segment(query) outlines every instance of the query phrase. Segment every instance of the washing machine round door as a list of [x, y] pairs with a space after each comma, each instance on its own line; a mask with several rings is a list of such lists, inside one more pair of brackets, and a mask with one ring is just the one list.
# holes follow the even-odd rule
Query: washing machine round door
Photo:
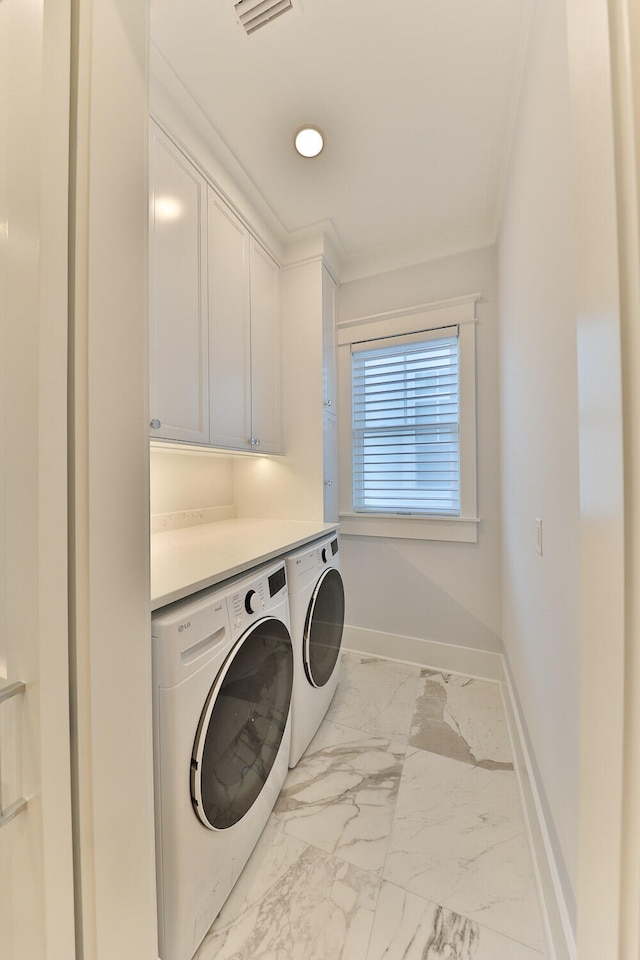
[[340, 572], [335, 568], [329, 568], [323, 572], [316, 585], [308, 608], [305, 625], [303, 650], [305, 670], [309, 681], [314, 687], [322, 687], [328, 682], [335, 668], [339, 655], [344, 624], [344, 588]]
[[210, 691], [200, 719], [191, 758], [191, 796], [195, 813], [206, 827], [219, 830], [231, 827], [245, 815], [260, 794], [276, 759], [288, 719], [293, 679], [293, 651], [289, 633], [282, 621], [269, 617], [254, 624], [238, 641], [222, 667]]

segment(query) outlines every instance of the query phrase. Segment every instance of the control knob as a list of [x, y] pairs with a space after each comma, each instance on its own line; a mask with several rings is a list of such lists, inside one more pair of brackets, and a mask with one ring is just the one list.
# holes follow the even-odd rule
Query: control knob
[[245, 603], [244, 603], [247, 613], [251, 614], [257, 612], [260, 607], [260, 598], [255, 590], [249, 590], [245, 597]]
[[329, 556], [327, 548], [323, 548], [321, 552], [321, 555], [323, 563], [327, 563], [329, 558]]

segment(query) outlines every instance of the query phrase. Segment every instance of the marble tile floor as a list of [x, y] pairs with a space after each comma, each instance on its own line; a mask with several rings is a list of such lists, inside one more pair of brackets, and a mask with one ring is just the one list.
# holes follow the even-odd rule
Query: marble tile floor
[[500, 692], [498, 684], [344, 651], [338, 689], [323, 724], [296, 768], [291, 770], [269, 822], [240, 879], [196, 955], [196, 960], [547, 960], [548, 956]]

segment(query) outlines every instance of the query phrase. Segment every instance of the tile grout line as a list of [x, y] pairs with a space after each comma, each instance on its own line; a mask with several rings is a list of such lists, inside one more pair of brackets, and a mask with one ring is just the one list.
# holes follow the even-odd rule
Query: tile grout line
[[[422, 667], [420, 679], [427, 679], [423, 675], [425, 671], [429, 671], [428, 676], [441, 676], [444, 681], [443, 685], [445, 692], [445, 707], [449, 706], [451, 715], [455, 721], [455, 712], [449, 703], [449, 691], [445, 678], [452, 675], [482, 683], [492, 683], [498, 685], [500, 715], [499, 719], [507, 735], [512, 768], [509, 772], [514, 772], [518, 789], [518, 799], [524, 832], [526, 837], [530, 863], [535, 881], [536, 898], [539, 913], [542, 920], [546, 948], [544, 954], [531, 945], [524, 942], [466, 916], [443, 904], [435, 904], [446, 910], [466, 919], [482, 928], [531, 950], [542, 958], [547, 957], [549, 942], [546, 913], [540, 899], [539, 880], [536, 862], [531, 849], [528, 820], [522, 803], [521, 788], [517, 771], [516, 758], [510, 728], [504, 703], [503, 682], [495, 680], [488, 680], [484, 678], [476, 678], [460, 672], [426, 667]], [[407, 752], [410, 746], [411, 731], [417, 711], [420, 693], [416, 695], [407, 744]], [[387, 852], [382, 872], [383, 882], [387, 882], [407, 893], [411, 892], [409, 889], [385, 879], [385, 869], [387, 861], [389, 848], [387, 844]], [[391, 825], [391, 833], [394, 824], [401, 782], [407, 755], [405, 752], [405, 759], [396, 797]], [[457, 759], [416, 745], [414, 749], [437, 756], [442, 756], [455, 761]], [[414, 892], [413, 895], [428, 903], [435, 903]], [[444, 721], [448, 726], [452, 726], [448, 721]], [[554, 960], [553, 955], [547, 960]], [[480, 766], [477, 764], [470, 764], [470, 766]], [[391, 839], [390, 832], [389, 843]]]
[[423, 902], [431, 905], [463, 919], [483, 930], [487, 932], [498, 936], [505, 940], [524, 948], [539, 956], [543, 960], [548, 960], [546, 954], [541, 952], [527, 943], [495, 929], [473, 918], [452, 909], [445, 904], [434, 901], [421, 895], [408, 890], [400, 885], [392, 881], [383, 879], [383, 882], [401, 891], [405, 894], [409, 894]]

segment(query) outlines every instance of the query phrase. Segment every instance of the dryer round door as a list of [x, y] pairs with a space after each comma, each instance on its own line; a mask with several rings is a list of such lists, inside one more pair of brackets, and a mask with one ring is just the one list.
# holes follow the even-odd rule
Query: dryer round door
[[212, 686], [200, 718], [191, 758], [191, 796], [195, 813], [206, 827], [219, 830], [233, 826], [247, 813], [259, 795], [276, 760], [289, 715], [293, 676], [293, 653], [290, 635], [282, 621], [269, 617], [255, 623], [240, 639], [229, 655]]
[[329, 568], [323, 572], [316, 585], [308, 608], [305, 625], [303, 648], [305, 672], [310, 683], [317, 688], [325, 685], [333, 673], [339, 655], [344, 624], [344, 588], [340, 572], [335, 568]]

